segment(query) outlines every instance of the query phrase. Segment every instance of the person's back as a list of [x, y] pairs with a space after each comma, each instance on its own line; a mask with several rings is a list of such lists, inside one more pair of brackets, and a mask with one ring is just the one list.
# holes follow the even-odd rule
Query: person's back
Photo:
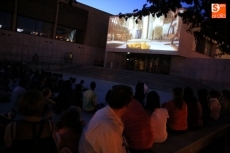
[[96, 110], [97, 100], [97, 96], [95, 92], [94, 91], [96, 87], [96, 83], [95, 82], [91, 82], [90, 85], [90, 89], [86, 91], [85, 92], [83, 96], [83, 110], [87, 112], [95, 112]]
[[197, 101], [191, 102], [186, 102], [187, 107], [188, 111], [188, 117], [187, 119], [188, 123], [188, 127], [191, 129], [196, 129], [203, 126], [202, 113], [202, 108], [200, 102], [196, 100]]
[[168, 112], [167, 109], [163, 108], [157, 108], [151, 115], [151, 125], [153, 129], [154, 137], [154, 142], [159, 143], [160, 143], [164, 142], [167, 138], [168, 134], [166, 128], [167, 119], [169, 118]]
[[223, 90], [222, 93], [220, 102], [221, 104], [221, 111], [223, 115], [229, 116], [230, 114], [230, 92], [227, 90]]
[[57, 124], [57, 130], [56, 134], [57, 138], [57, 146], [59, 151], [61, 152], [68, 148], [68, 150], [72, 153], [78, 153], [78, 147], [80, 138], [82, 131], [82, 122], [78, 110], [74, 108], [71, 108], [64, 112], [64, 113], [61, 118], [61, 119]]
[[197, 93], [198, 99], [201, 105], [202, 109], [202, 116], [203, 124], [204, 126], [208, 126], [209, 123], [208, 123], [210, 119], [210, 111], [208, 99], [208, 91], [206, 89], [202, 88], [203, 89], [199, 89]]
[[147, 114], [142, 106], [137, 100], [133, 99], [130, 104], [129, 108], [127, 112], [122, 118], [125, 128], [124, 129], [124, 135], [128, 143], [131, 150], [146, 150], [151, 148], [154, 142], [153, 130], [152, 130], [150, 122], [150, 116], [148, 115]]
[[161, 108], [160, 103], [160, 97], [157, 92], [153, 90], [154, 91], [149, 92], [147, 96], [146, 103], [146, 110], [151, 117], [151, 126], [153, 130], [154, 138], [154, 142], [159, 143], [160, 143], [164, 142], [167, 138], [168, 135], [166, 127], [167, 120], [169, 117], [167, 109], [163, 108]]
[[210, 111], [210, 117], [215, 120], [218, 120], [220, 116], [221, 110], [221, 105], [218, 99], [220, 97], [220, 93], [218, 91], [214, 90], [213, 90], [209, 92], [210, 96], [210, 100], [209, 104], [211, 113]]
[[[122, 145], [123, 139], [116, 136], [118, 135], [122, 136], [123, 128], [123, 123], [116, 117], [114, 113], [109, 106], [107, 106], [97, 111], [84, 131], [83, 135], [84, 139], [81, 139], [79, 147], [79, 152], [82, 153], [99, 153], [103, 152], [103, 153], [110, 152], [110, 149], [111, 148], [115, 148], [115, 146], [114, 145]], [[116, 142], [113, 144], [111, 142], [110, 144], [106, 141], [110, 141], [112, 139], [117, 139], [118, 142]], [[118, 153], [123, 152], [120, 147], [116, 150], [111, 151], [112, 152], [116, 152]], [[103, 148], [99, 147], [103, 144], [107, 144]], [[115, 143], [121, 142], [121, 144], [117, 144]], [[101, 137], [96, 137], [99, 136]]]
[[169, 116], [169, 118], [167, 122], [167, 126], [170, 130], [177, 131], [183, 131], [187, 130], [187, 118], [188, 114], [187, 107], [186, 103], [183, 100], [183, 91], [182, 89], [177, 87], [173, 89], [174, 95], [174, 99], [166, 103], [165, 103], [163, 107], [164, 107], [168, 110]]
[[111, 94], [111, 98], [109, 102], [109, 105], [97, 111], [92, 118], [86, 128], [85, 128], [80, 140], [79, 147], [79, 152], [82, 153], [128, 153], [127, 149], [126, 144], [122, 136], [124, 126], [121, 120], [121, 117], [126, 113], [129, 106], [129, 104], [132, 98], [132, 91], [131, 87], [123, 85], [119, 85], [114, 89], [113, 89]]
[[180, 109], [176, 108], [174, 103], [175, 102], [171, 101], [165, 104], [165, 108], [167, 109], [169, 114], [169, 118], [167, 124], [168, 127], [173, 130], [186, 130], [187, 128], [187, 106], [185, 102], [183, 102], [182, 109]]
[[188, 115], [187, 120], [188, 124], [188, 128], [192, 129], [196, 129], [201, 127], [203, 126], [202, 113], [202, 108], [200, 103], [196, 98], [193, 91], [190, 87], [186, 87], [184, 90], [184, 100], [186, 103], [188, 111]]
[[140, 104], [141, 102], [141, 104], [144, 108], [145, 104], [145, 98], [147, 91], [146, 92], [144, 86], [148, 84], [145, 82], [141, 82], [139, 81], [135, 87], [135, 93], [134, 97]]
[[8, 152], [17, 152], [30, 153], [53, 152], [53, 153], [57, 152], [56, 146], [52, 136], [53, 136], [53, 125], [51, 121], [47, 120], [43, 120], [42, 116], [44, 112], [44, 98], [41, 92], [37, 90], [28, 90], [22, 97], [19, 103], [18, 110], [19, 114], [23, 115], [22, 116], [22, 120], [16, 121], [9, 124], [7, 126], [5, 130], [4, 140], [6, 148], [7, 148]]
[[11, 104], [13, 105], [13, 109], [15, 109], [17, 111], [18, 104], [20, 99], [26, 92], [25, 85], [26, 87], [26, 81], [25, 79], [21, 79], [19, 82], [19, 85], [16, 87], [14, 89], [11, 95]]
[[58, 130], [58, 136], [60, 140], [61, 143], [58, 144], [58, 149], [61, 151], [65, 151], [63, 150], [67, 149], [73, 153], [78, 153], [78, 145], [81, 134], [80, 136], [81, 133], [77, 133], [76, 134], [75, 129], [72, 128], [64, 129], [65, 128]]
[[54, 109], [55, 111], [55, 113], [59, 114], [64, 110], [70, 107], [73, 99], [72, 98], [73, 94], [72, 96], [71, 83], [69, 80], [65, 80], [67, 81], [64, 81], [61, 87], [60, 87], [61, 89], [56, 99], [55, 98], [56, 104]]
[[83, 110], [86, 111], [91, 111], [95, 109], [96, 103], [96, 95], [94, 91], [90, 89], [86, 91], [83, 96]]
[[221, 110], [221, 105], [218, 99], [216, 98], [211, 98], [210, 101], [210, 107], [211, 113], [210, 114], [211, 118], [215, 120], [219, 119]]
[[15, 87], [12, 93], [11, 98], [12, 103], [14, 104], [18, 103], [21, 97], [25, 92], [26, 94], [26, 89], [22, 87], [18, 86], [16, 87]]
[[38, 122], [29, 122], [24, 120], [20, 120], [20, 121], [13, 122], [11, 127], [12, 129], [13, 141], [12, 146], [9, 152], [14, 152], [33, 153], [39, 153], [43, 152], [44, 153], [48, 153], [53, 152], [53, 153], [57, 152], [56, 146], [52, 136], [53, 132], [53, 127], [51, 126], [51, 122], [47, 120], [45, 120]]
[[83, 97], [82, 88], [80, 84], [77, 84], [75, 90], [73, 92], [73, 101], [72, 105], [76, 106], [80, 106], [78, 107], [82, 108], [83, 101]]

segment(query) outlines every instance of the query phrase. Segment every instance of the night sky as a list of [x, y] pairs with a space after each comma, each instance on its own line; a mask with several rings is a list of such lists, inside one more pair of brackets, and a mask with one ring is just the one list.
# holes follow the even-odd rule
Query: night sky
[[[134, 9], [138, 9], [141, 10], [144, 4], [147, 4], [149, 5], [147, 2], [147, 0], [76, 0], [79, 2], [90, 6], [106, 12], [114, 15], [118, 15], [120, 12], [123, 13], [132, 13]], [[186, 5], [182, 5], [185, 7], [186, 7]]]

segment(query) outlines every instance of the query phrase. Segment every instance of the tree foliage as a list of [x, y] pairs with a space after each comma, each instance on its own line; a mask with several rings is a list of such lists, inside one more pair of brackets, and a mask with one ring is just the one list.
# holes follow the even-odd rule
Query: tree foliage
[[[164, 14], [167, 18], [167, 13], [170, 11], [176, 12], [177, 9], [182, 8], [182, 3], [186, 5], [185, 10], [187, 10], [183, 13], [178, 12], [177, 14], [182, 18], [183, 23], [188, 25], [187, 33], [188, 32], [194, 35], [195, 41], [202, 38], [206, 38], [212, 41], [216, 42], [217, 46], [222, 53], [220, 54], [230, 54], [230, 14], [228, 8], [230, 8], [230, 0], [146, 0], [150, 5], [144, 4], [142, 10], [134, 10], [133, 13], [119, 14], [119, 17], [124, 17], [126, 20], [130, 17], [136, 17], [140, 19], [144, 16], [151, 14], [158, 17]], [[212, 3], [226, 4], [226, 18], [211, 18], [211, 5]]]

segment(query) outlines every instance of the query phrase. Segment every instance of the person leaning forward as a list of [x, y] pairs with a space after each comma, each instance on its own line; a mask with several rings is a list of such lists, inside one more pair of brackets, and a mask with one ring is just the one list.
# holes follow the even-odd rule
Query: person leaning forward
[[124, 126], [121, 120], [121, 117], [127, 112], [128, 108], [133, 96], [132, 88], [128, 86], [124, 85], [117, 85], [113, 90], [112, 88], [111, 96], [109, 101], [108, 106], [105, 107], [97, 111], [90, 121], [86, 128], [85, 128], [80, 140], [79, 147], [79, 153], [128, 153], [126, 142], [122, 135], [124, 127]]

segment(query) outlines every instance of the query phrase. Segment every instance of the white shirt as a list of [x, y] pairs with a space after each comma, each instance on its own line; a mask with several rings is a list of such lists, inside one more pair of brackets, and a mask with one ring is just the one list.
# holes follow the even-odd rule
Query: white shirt
[[151, 125], [153, 129], [154, 137], [154, 142], [160, 143], [165, 141], [166, 140], [168, 135], [166, 130], [166, 126], [167, 120], [169, 117], [167, 109], [163, 108], [158, 108], [152, 113], [151, 118]]
[[218, 99], [216, 98], [211, 98], [210, 101], [210, 107], [211, 113], [210, 114], [211, 118], [213, 118], [215, 120], [219, 119], [221, 110], [221, 105]]
[[83, 101], [83, 110], [87, 111], [91, 111], [94, 110], [95, 107], [97, 103], [96, 104], [97, 97], [96, 93], [91, 89], [87, 90], [84, 94]]
[[126, 153], [125, 143], [124, 143], [123, 139], [122, 134], [124, 127], [124, 126], [121, 120], [109, 106], [107, 106], [97, 111], [84, 130], [79, 143], [79, 153]]

